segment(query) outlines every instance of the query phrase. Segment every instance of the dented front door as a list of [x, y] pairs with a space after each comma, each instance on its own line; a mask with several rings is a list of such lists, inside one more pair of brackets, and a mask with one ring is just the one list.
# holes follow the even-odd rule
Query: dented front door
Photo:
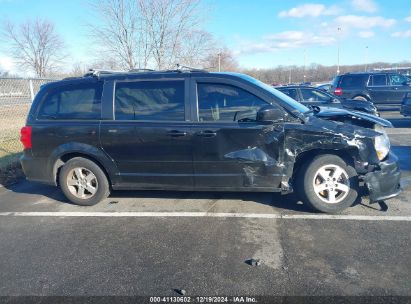
[[279, 161], [279, 155], [282, 148], [283, 124], [267, 125], [256, 122], [257, 111], [262, 107], [267, 105], [266, 101], [241, 87], [227, 83], [221, 83], [217, 81], [210, 80], [202, 82], [198, 80], [196, 84], [198, 111], [198, 121], [193, 124], [193, 151], [194, 183], [196, 188], [218, 188], [225, 189], [266, 188], [270, 190], [279, 189], [282, 177], [282, 168]]
[[251, 123], [230, 123], [226, 124], [218, 124], [196, 125], [193, 130], [194, 154], [195, 187], [201, 188], [206, 187], [230, 188], [234, 190], [238, 188], [256, 188], [263, 187], [278, 189], [281, 183], [282, 171], [278, 161], [282, 130], [282, 126], [272, 127], [263, 126]]

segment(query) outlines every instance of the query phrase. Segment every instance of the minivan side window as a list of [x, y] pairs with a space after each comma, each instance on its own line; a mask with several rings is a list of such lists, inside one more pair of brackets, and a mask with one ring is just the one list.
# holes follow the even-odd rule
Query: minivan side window
[[387, 84], [387, 78], [385, 74], [379, 74], [375, 75], [371, 75], [370, 77], [369, 86], [386, 86]]
[[115, 120], [143, 120], [166, 121], [185, 121], [184, 100], [184, 81], [179, 80], [177, 81], [144, 81], [122, 82], [117, 82], [115, 89]]
[[39, 111], [38, 118], [41, 119], [101, 119], [101, 105], [102, 83], [98, 83], [88, 84], [71, 84], [57, 87], [46, 94], [43, 100]]
[[326, 94], [327, 93], [322, 92], [319, 90], [308, 89], [302, 88], [301, 91], [302, 96], [304, 101], [313, 102], [322, 102], [326, 103], [331, 101], [331, 97]]
[[198, 107], [199, 121], [203, 122], [210, 121], [230, 122], [237, 121], [256, 121], [257, 111], [268, 104], [268, 103], [247, 91], [235, 86], [223, 84], [204, 83], [200, 83], [197, 85], [198, 97]]

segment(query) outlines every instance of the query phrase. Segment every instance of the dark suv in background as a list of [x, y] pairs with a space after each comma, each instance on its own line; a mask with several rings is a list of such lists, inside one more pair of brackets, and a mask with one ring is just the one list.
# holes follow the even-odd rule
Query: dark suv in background
[[399, 106], [407, 93], [411, 91], [411, 87], [408, 79], [404, 76], [397, 73], [371, 72], [365, 72], [363, 73], [349, 73], [337, 76], [335, 78], [330, 89], [336, 96], [344, 97], [348, 99], [365, 100], [372, 101], [377, 106], [382, 108], [387, 107]]
[[400, 113], [404, 116], [409, 117], [411, 116], [411, 92], [405, 96], [401, 105]]
[[371, 201], [388, 199], [398, 194], [400, 174], [397, 157], [391, 153], [389, 140], [382, 128], [392, 126], [386, 120], [367, 114], [355, 113], [337, 109], [330, 112], [325, 109], [311, 110], [268, 85], [244, 74], [215, 73], [193, 70], [118, 73], [97, 71], [82, 77], [45, 84], [34, 99], [26, 124], [21, 131], [21, 140], [25, 149], [21, 161], [26, 177], [31, 180], [59, 186], [70, 201], [82, 205], [93, 205], [107, 197], [112, 189], [157, 189], [180, 190], [291, 192], [297, 189], [303, 201], [315, 209], [325, 212], [337, 212], [353, 204], [359, 194], [359, 182], [363, 181], [367, 186]]

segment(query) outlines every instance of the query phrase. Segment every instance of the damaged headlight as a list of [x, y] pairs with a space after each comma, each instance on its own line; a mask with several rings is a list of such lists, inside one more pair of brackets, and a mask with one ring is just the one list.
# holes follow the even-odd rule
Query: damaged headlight
[[378, 159], [383, 160], [388, 154], [390, 150], [390, 141], [383, 127], [381, 127], [377, 125], [374, 129], [378, 132], [382, 134], [380, 135], [375, 137], [374, 140], [374, 144]]

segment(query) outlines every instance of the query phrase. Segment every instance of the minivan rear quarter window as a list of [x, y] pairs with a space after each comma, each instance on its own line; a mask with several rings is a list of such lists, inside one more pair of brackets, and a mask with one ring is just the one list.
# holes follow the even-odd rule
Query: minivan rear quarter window
[[93, 83], [91, 84], [73, 84], [60, 86], [52, 90], [47, 94], [45, 96], [41, 105], [38, 116], [39, 119], [101, 119], [101, 105], [102, 83]]
[[124, 82], [117, 82], [115, 92], [115, 120], [142, 120], [165, 121], [184, 121], [185, 117], [184, 104], [184, 83], [181, 79], [177, 81], [146, 81]]

